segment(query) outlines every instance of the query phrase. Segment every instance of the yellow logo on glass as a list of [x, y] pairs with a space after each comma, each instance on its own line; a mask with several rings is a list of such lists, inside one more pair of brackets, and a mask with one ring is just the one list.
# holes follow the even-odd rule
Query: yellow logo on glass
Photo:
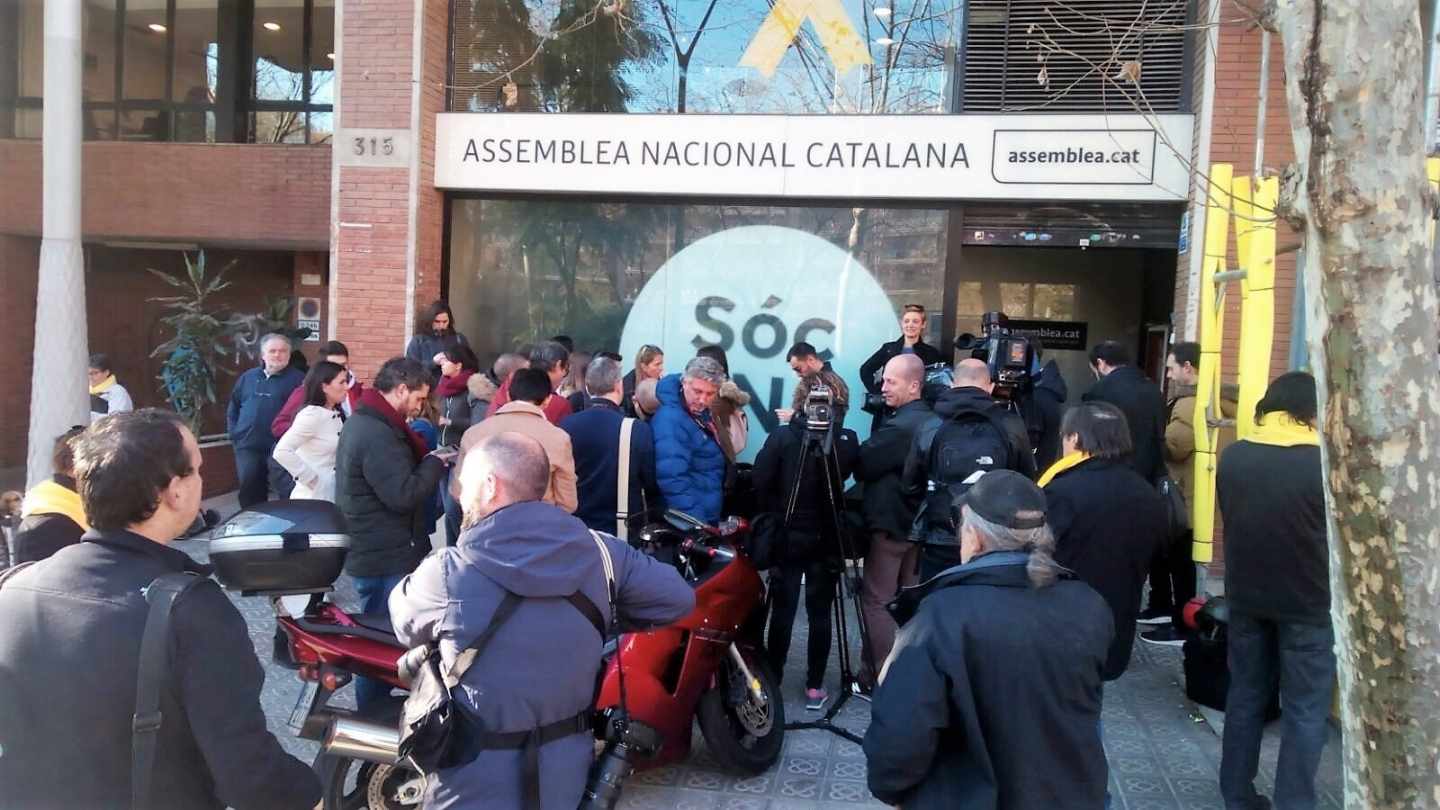
[[838, 73], [844, 73], [854, 66], [873, 62], [866, 46], [839, 0], [777, 0], [740, 60], [740, 65], [755, 68], [768, 78], [772, 76], [807, 18], [811, 21], [822, 44]]

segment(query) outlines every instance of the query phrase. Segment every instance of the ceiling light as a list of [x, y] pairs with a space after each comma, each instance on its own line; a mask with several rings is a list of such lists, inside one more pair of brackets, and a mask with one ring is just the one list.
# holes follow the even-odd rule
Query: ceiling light
[[331, 52], [330, 52], [326, 54], [326, 55], [329, 60], [334, 61], [336, 57], [335, 53]]
[[167, 29], [165, 25], [157, 23], [152, 23], [148, 25], [149, 30], [158, 33], [165, 33]]
[[873, 13], [876, 17], [884, 19], [891, 16], [892, 10], [888, 7], [881, 6], [874, 8]]
[[281, 26], [278, 22], [268, 21], [261, 24], [265, 29], [273, 32], [277, 32], [281, 30]]
[[881, 46], [889, 46], [895, 44], [895, 40], [889, 37], [881, 37], [874, 40], [874, 44]]

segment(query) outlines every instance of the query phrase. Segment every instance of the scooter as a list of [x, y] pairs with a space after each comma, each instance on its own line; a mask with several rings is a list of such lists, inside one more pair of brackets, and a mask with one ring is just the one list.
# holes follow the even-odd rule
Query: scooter
[[[696, 587], [696, 608], [681, 620], [663, 628], [623, 634], [607, 643], [596, 704], [596, 747], [603, 746], [592, 772], [583, 807], [613, 807], [630, 771], [681, 761], [690, 753], [691, 723], [697, 721], [711, 753], [726, 768], [753, 776], [773, 766], [781, 751], [785, 723], [783, 700], [760, 644], [764, 620], [764, 583], [743, 548], [749, 526], [734, 518], [717, 528], [674, 510], [641, 529], [633, 543], [674, 566]], [[330, 698], [356, 676], [375, 678], [403, 690], [395, 662], [406, 650], [394, 636], [387, 618], [346, 613], [323, 593], [311, 593], [304, 610], [293, 616], [281, 595], [269, 594], [287, 644], [276, 643], [277, 662], [295, 669], [305, 685], [289, 721], [298, 736], [322, 743], [314, 767], [323, 781], [325, 810], [373, 810], [420, 806], [425, 785], [418, 771], [397, 760], [399, 697], [383, 710], [365, 714], [332, 705]]]

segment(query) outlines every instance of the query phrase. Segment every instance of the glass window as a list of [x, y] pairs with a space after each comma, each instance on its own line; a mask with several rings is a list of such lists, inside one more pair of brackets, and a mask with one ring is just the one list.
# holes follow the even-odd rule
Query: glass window
[[16, 81], [18, 97], [40, 98], [43, 92], [43, 0], [20, 0], [18, 7], [18, 66]]
[[218, 74], [219, 43], [218, 38], [218, 12], [216, 0], [177, 0], [174, 18], [174, 60], [171, 101], [189, 104], [214, 104]]
[[119, 124], [119, 139], [130, 141], [164, 141], [169, 139], [169, 128], [168, 113], [161, 109], [126, 109], [120, 111], [118, 118]]
[[330, 143], [333, 137], [334, 129], [334, 112], [310, 112], [309, 117], [309, 142], [313, 144]]
[[332, 105], [334, 100], [333, 84], [336, 62], [334, 31], [334, 0], [314, 0], [311, 18], [311, 43], [309, 48], [310, 100], [312, 104]]
[[943, 113], [949, 110], [953, 68], [962, 25], [963, 0], [841, 0], [842, 15], [789, 21], [772, 0], [663, 0], [624, 4], [625, 15], [595, 14], [593, 3], [576, 0], [524, 0], [520, 2], [478, 1], [454, 4], [452, 109], [477, 111], [784, 113], [799, 114]]
[[[115, 101], [117, 70], [117, 33], [119, 18], [116, 0], [87, 0], [84, 5], [82, 38], [84, 42], [83, 73], [83, 92], [85, 100], [90, 102]], [[161, 50], [161, 64], [163, 68], [164, 34], [146, 30], [150, 40], [158, 39]], [[136, 13], [141, 18], [152, 17], [152, 13], [142, 5]], [[164, 23], [164, 0], [160, 4], [160, 25]], [[146, 46], [153, 46], [153, 42], [146, 42]]]
[[254, 55], [253, 98], [259, 101], [304, 101], [304, 85], [305, 73], [303, 56], [304, 8], [302, 3], [277, 0], [260, 0], [255, 5], [252, 31]]
[[556, 334], [569, 334], [585, 350], [609, 349], [631, 358], [642, 343], [654, 343], [667, 350], [666, 368], [677, 371], [700, 344], [715, 343], [725, 347], [735, 381], [752, 394], [749, 460], [777, 424], [773, 409], [788, 408], [796, 380], [784, 359], [787, 348], [802, 339], [815, 345], [851, 386], [849, 426], [865, 434], [870, 418], [859, 413], [863, 391], [858, 368], [882, 343], [899, 337], [898, 314], [904, 304], [919, 303], [935, 314], [929, 324], [932, 341], [940, 328], [948, 213], [940, 210], [709, 204], [686, 205], [458, 199], [452, 202], [449, 299], [461, 328], [487, 364], [500, 352]]
[[123, 80], [123, 98], [129, 100], [163, 100], [167, 98], [167, 67], [169, 40], [167, 0], [127, 0], [125, 16]]
[[250, 116], [250, 141], [254, 143], [277, 144], [302, 144], [306, 142], [306, 112], [299, 110], [286, 111], [257, 111]]

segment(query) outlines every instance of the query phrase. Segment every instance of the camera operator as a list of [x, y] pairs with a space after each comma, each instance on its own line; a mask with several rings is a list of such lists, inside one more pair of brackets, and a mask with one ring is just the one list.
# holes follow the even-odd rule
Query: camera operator
[[[778, 564], [770, 570], [772, 606], [767, 644], [772, 671], [781, 679], [788, 654], [803, 576], [809, 630], [805, 690], [807, 710], [822, 710], [828, 697], [822, 686], [831, 647], [831, 610], [836, 592], [836, 578], [841, 564], [835, 517], [838, 505], [829, 498], [840, 497], [842, 482], [849, 476], [859, 454], [857, 434], [840, 426], [834, 414], [848, 403], [829, 384], [835, 375], [813, 372], [803, 376], [793, 392], [793, 416], [789, 423], [770, 434], [755, 461], [753, 479], [763, 508], [782, 517], [785, 540], [777, 549]], [[838, 470], [828, 468], [828, 450], [833, 452]], [[839, 474], [827, 484], [825, 476]], [[807, 438], [818, 444], [806, 447]]]
[[974, 358], [962, 361], [955, 369], [953, 386], [936, 399], [932, 415], [915, 435], [902, 479], [906, 492], [920, 507], [911, 538], [920, 542], [920, 578], [924, 580], [960, 563], [959, 548], [950, 505], [986, 472], [1008, 468], [1033, 480], [1037, 472], [1024, 421], [990, 396], [994, 386], [987, 363]]
[[1017, 405], [1029, 433], [1030, 442], [1034, 452], [1036, 470], [1047, 470], [1061, 455], [1060, 425], [1068, 392], [1068, 387], [1055, 360], [1043, 361], [1043, 347], [1040, 341], [1032, 338], [1030, 342], [1034, 353], [1032, 366], [1031, 383], [1018, 399]]
[[903, 308], [900, 322], [901, 336], [895, 340], [881, 345], [860, 367], [860, 378], [868, 394], [865, 410], [873, 415], [872, 431], [878, 428], [883, 417], [883, 408], [877, 407], [872, 398], [881, 394], [881, 384], [878, 374], [891, 359], [902, 354], [916, 354], [925, 366], [942, 362], [941, 352], [937, 348], [926, 343], [922, 339], [927, 323], [925, 306], [918, 304], [906, 304]]
[[872, 682], [877, 673], [868, 671], [872, 664], [876, 667], [885, 660], [895, 639], [896, 624], [884, 607], [904, 584], [914, 584], [917, 548], [907, 540], [915, 515], [903, 492], [901, 478], [914, 436], [931, 414], [930, 406], [920, 397], [925, 377], [925, 364], [917, 354], [902, 354], [885, 363], [881, 391], [886, 406], [893, 411], [861, 447], [855, 476], [863, 485], [863, 514], [871, 535], [871, 545], [864, 562], [862, 601], [869, 653], [862, 676]]

